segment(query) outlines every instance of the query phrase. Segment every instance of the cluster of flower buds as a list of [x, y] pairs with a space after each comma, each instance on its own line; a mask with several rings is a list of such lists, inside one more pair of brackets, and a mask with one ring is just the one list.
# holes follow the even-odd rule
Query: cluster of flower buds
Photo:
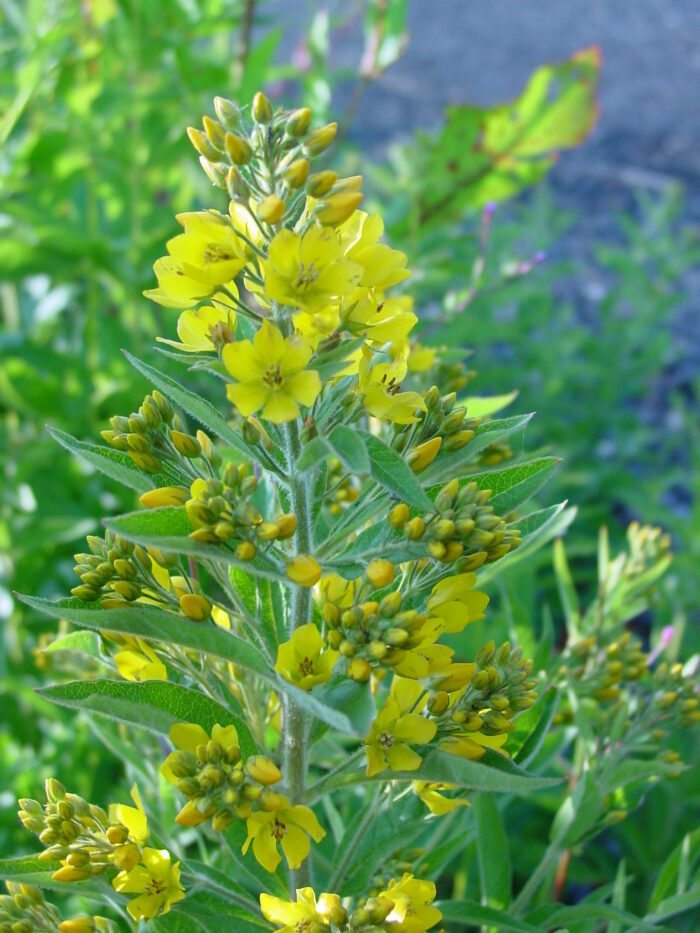
[[666, 662], [662, 662], [654, 673], [655, 703], [658, 708], [677, 717], [680, 725], [686, 727], [700, 722], [700, 703], [698, 693], [698, 686], [696, 664], [689, 665], [690, 669], [686, 669], [680, 662], [669, 666]]
[[619, 697], [625, 684], [639, 680], [647, 672], [647, 656], [642, 650], [640, 641], [632, 636], [629, 631], [625, 631], [615, 640], [601, 646], [594, 636], [584, 637], [569, 647], [564, 657], [566, 678], [573, 686], [578, 696], [587, 696], [599, 701], [611, 701]]
[[[435, 363], [431, 371], [431, 376], [437, 385], [450, 392], [459, 393], [475, 378], [478, 373], [474, 370], [466, 368], [462, 360], [454, 358], [454, 351], [441, 348], [437, 352]], [[465, 351], [459, 351], [461, 356]]]
[[[446, 452], [459, 450], [471, 440], [480, 419], [467, 418], [467, 409], [463, 406], [456, 406], [456, 393], [454, 392], [441, 396], [437, 386], [433, 385], [424, 395], [426, 412], [420, 426], [420, 431], [413, 439], [423, 443], [441, 437], [440, 450]], [[396, 425], [394, 430], [397, 436], [394, 443], [399, 449], [408, 442], [409, 433], [401, 430], [401, 425]]]
[[375, 888], [370, 897], [360, 903], [352, 912], [348, 921], [348, 929], [354, 933], [377, 933], [398, 930], [429, 930], [443, 918], [438, 909], [431, 906], [436, 894], [434, 884], [416, 879], [410, 873], [410, 864], [400, 880], [392, 879], [381, 889]]
[[187, 461], [199, 458], [207, 459], [213, 469], [218, 469], [221, 463], [221, 455], [209, 437], [199, 429], [195, 436], [185, 432], [179, 416], [175, 414], [168, 400], [155, 389], [151, 394], [146, 396], [138, 411], [128, 416], [115, 415], [110, 419], [111, 429], [100, 432], [103, 439], [115, 449], [128, 453], [133, 462], [145, 472], [154, 473], [162, 471], [165, 462], [175, 466], [183, 477], [192, 476], [192, 469], [186, 466]]
[[249, 465], [228, 463], [222, 473], [221, 478], [198, 479], [191, 485], [190, 497], [186, 503], [187, 514], [194, 528], [189, 536], [198, 541], [212, 543], [230, 543], [235, 545], [237, 557], [241, 560], [251, 560], [255, 555], [259, 544], [289, 539], [296, 532], [296, 517], [292, 514], [281, 515], [274, 521], [264, 521], [260, 512], [250, 501], [259, 484]]
[[346, 662], [346, 674], [359, 682], [367, 681], [372, 673], [381, 677], [385, 671], [394, 670], [406, 677], [424, 677], [430, 673], [430, 662], [421, 650], [434, 644], [441, 632], [441, 627], [432, 623], [429, 617], [413, 609], [402, 610], [402, 594], [397, 590], [386, 595], [379, 601], [356, 602], [351, 607], [345, 608], [326, 598], [322, 611], [324, 621], [328, 628], [328, 645], [338, 651]]
[[492, 490], [478, 488], [476, 483], [470, 482], [461, 487], [456, 479], [443, 486], [434, 499], [435, 511], [427, 515], [411, 517], [409, 507], [402, 503], [394, 506], [389, 515], [389, 522], [394, 528], [401, 529], [407, 540], [424, 543], [428, 556], [443, 563], [452, 563], [460, 570], [473, 570], [482, 564], [498, 560], [520, 544], [520, 534], [518, 530], [506, 525], [505, 520], [496, 514], [493, 507], [487, 504]]
[[118, 822], [112, 822], [104, 810], [75, 794], [68, 793], [56, 779], [48, 779], [45, 783], [47, 802], [43, 807], [38, 801], [31, 799], [20, 799], [19, 817], [25, 827], [36, 834], [45, 848], [39, 856], [40, 860], [52, 862], [61, 861], [61, 867], [53, 872], [52, 879], [65, 882], [80, 881], [105, 872], [111, 865], [127, 870], [139, 862], [141, 851], [139, 845], [130, 838], [128, 829]]
[[58, 912], [54, 906], [46, 901], [40, 889], [32, 885], [15, 883], [7, 881], [6, 888], [8, 893], [0, 896], [0, 933], [56, 933], [57, 929], [61, 933], [117, 933], [117, 926], [110, 920], [97, 916], [93, 917], [83, 916], [61, 921]]
[[670, 536], [657, 527], [647, 526], [642, 526], [637, 522], [633, 522], [628, 526], [627, 533], [629, 549], [625, 560], [623, 574], [627, 577], [638, 577], [651, 567], [670, 558], [671, 554], [671, 541]]
[[361, 177], [339, 179], [337, 173], [330, 171], [311, 173], [311, 159], [323, 153], [336, 137], [337, 124], [333, 123], [311, 130], [312, 113], [307, 107], [291, 111], [275, 110], [262, 91], [254, 96], [251, 110], [254, 123], [251, 128], [234, 102], [221, 97], [215, 98], [214, 106], [218, 120], [203, 116], [203, 130], [190, 127], [187, 134], [200, 156], [200, 163], [213, 184], [227, 191], [231, 199], [254, 203], [258, 219], [264, 223], [274, 225], [290, 218], [300, 209], [307, 195], [320, 201], [314, 208], [314, 215], [321, 224], [337, 224], [348, 218], [361, 203]]
[[180, 825], [195, 826], [210, 821], [216, 831], [225, 831], [236, 819], [247, 820], [256, 806], [263, 810], [275, 809], [279, 795], [268, 788], [282, 780], [282, 773], [272, 760], [262, 755], [251, 756], [243, 762], [235, 728], [215, 725], [210, 736], [200, 727], [184, 724], [171, 729], [171, 738], [177, 747], [162, 764], [162, 774], [188, 799], [175, 819]]
[[[436, 685], [437, 689], [427, 705], [432, 717], [439, 718], [439, 731], [445, 734], [458, 734], [462, 732], [482, 732], [486, 735], [502, 735], [514, 729], [513, 717], [533, 705], [536, 699], [537, 681], [529, 679], [532, 668], [532, 660], [523, 659], [521, 647], [513, 649], [507, 641], [497, 649], [491, 640], [476, 654], [475, 665], [455, 663], [439, 675]], [[452, 693], [457, 693], [456, 699], [449, 700]]]
[[71, 590], [73, 595], [84, 601], [92, 601], [101, 598], [105, 608], [115, 608], [138, 599], [142, 595], [144, 586], [154, 586], [150, 573], [151, 560], [145, 551], [116, 535], [111, 530], [107, 530], [104, 539], [91, 535], [86, 538], [91, 553], [79, 553], [74, 555], [75, 562], [74, 571], [82, 583]]

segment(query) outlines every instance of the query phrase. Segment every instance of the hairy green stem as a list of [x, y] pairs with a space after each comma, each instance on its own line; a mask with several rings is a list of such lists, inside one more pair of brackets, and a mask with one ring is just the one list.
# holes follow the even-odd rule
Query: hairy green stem
[[[302, 707], [291, 697], [285, 695], [282, 700], [283, 726], [283, 769], [292, 804], [300, 802], [304, 797], [307, 771], [306, 715]], [[294, 540], [295, 554], [308, 554], [311, 549], [311, 490], [307, 478], [296, 471], [296, 464], [301, 448], [298, 422], [290, 422], [283, 427], [287, 472], [287, 485], [289, 490], [292, 510], [297, 518], [297, 528]], [[310, 621], [312, 613], [312, 592], [310, 587], [293, 585], [291, 592], [288, 634]], [[293, 897], [297, 888], [311, 885], [311, 859], [307, 858], [300, 869], [290, 871], [290, 890]]]

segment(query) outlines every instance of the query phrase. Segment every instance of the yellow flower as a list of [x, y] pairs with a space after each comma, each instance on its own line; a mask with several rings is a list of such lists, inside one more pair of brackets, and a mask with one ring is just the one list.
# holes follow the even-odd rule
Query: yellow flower
[[[222, 343], [222, 338], [233, 339], [237, 321], [233, 303], [225, 293], [218, 293], [212, 298], [213, 304], [202, 306], [195, 310], [186, 310], [180, 316], [176, 327], [180, 342], [158, 337], [156, 341], [166, 344], [184, 352], [195, 353], [210, 352], [216, 349], [215, 337]], [[227, 287], [237, 297], [237, 288], [232, 283]]]
[[309, 835], [315, 842], [319, 842], [325, 837], [325, 832], [311, 809], [302, 805], [291, 805], [283, 795], [271, 794], [267, 797], [271, 809], [254, 812], [247, 820], [247, 829], [248, 835], [242, 850], [245, 855], [252, 841], [255, 858], [267, 871], [274, 873], [281, 860], [276, 845], [281, 844], [289, 869], [298, 869], [308, 854], [310, 850]]
[[321, 381], [317, 371], [304, 369], [312, 354], [312, 347], [300, 337], [283, 337], [281, 331], [266, 320], [256, 334], [252, 343], [246, 340], [225, 344], [222, 357], [225, 367], [237, 382], [227, 386], [227, 396], [245, 418], [262, 408], [261, 417], [276, 423], [292, 420], [300, 414], [299, 404], [311, 406], [321, 390]]
[[148, 822], [137, 785], [134, 783], [131, 789], [131, 798], [137, 806], [133, 807], [121, 804], [111, 804], [109, 808], [109, 824], [122, 824], [128, 831], [130, 840], [138, 845], [144, 844], [147, 840], [149, 835]]
[[148, 848], [143, 850], [142, 861], [129, 871], [122, 871], [113, 879], [112, 884], [117, 892], [139, 895], [128, 903], [127, 909], [133, 920], [151, 919], [158, 915], [169, 912], [171, 905], [185, 898], [184, 889], [180, 882], [179, 861], [172, 865], [170, 854], [166, 849], [160, 850]]
[[482, 757], [487, 747], [509, 757], [502, 747], [508, 738], [508, 732], [497, 735], [487, 735], [479, 731], [447, 736], [441, 739], [439, 744], [441, 749], [447, 753], [453, 755], [471, 760], [476, 760]]
[[400, 881], [392, 880], [386, 889], [377, 896], [379, 901], [391, 901], [392, 911], [384, 919], [384, 929], [389, 933], [424, 933], [441, 921], [443, 915], [437, 908], [429, 906], [436, 896], [436, 888], [432, 882], [415, 879], [411, 874], [404, 874]]
[[[169, 736], [174, 746], [178, 749], [196, 754], [197, 750], [200, 746], [206, 746], [210, 740], [209, 734], [199, 724], [185, 723], [175, 723], [170, 729]], [[235, 726], [231, 725], [224, 727], [217, 723], [212, 727], [211, 739], [222, 747], [225, 753], [228, 749], [239, 750], [239, 740]], [[179, 757], [177, 751], [169, 754], [161, 766], [161, 773], [171, 783], [176, 784], [179, 779], [176, 766]]]
[[471, 803], [463, 798], [452, 798], [446, 797], [440, 792], [455, 789], [456, 785], [439, 783], [440, 782], [414, 781], [412, 785], [412, 790], [425, 804], [433, 814], [438, 816], [447, 814], [460, 806], [470, 807]]
[[418, 319], [413, 312], [413, 299], [408, 296], [391, 297], [385, 299], [368, 291], [365, 296], [356, 301], [347, 316], [347, 325], [352, 334], [365, 335], [375, 346], [381, 346], [389, 342], [405, 340]]
[[489, 601], [489, 596], [473, 588], [476, 583], [476, 575], [472, 573], [463, 573], [444, 579], [435, 585], [427, 602], [427, 607], [431, 615], [442, 620], [445, 633], [460, 633], [467, 625], [484, 617], [484, 611]]
[[332, 669], [340, 653], [326, 648], [320, 633], [314, 623], [308, 623], [295, 630], [290, 641], [284, 643], [279, 646], [275, 670], [287, 680], [295, 684], [303, 690], [311, 690], [314, 685], [328, 681], [332, 675]]
[[416, 771], [422, 762], [421, 756], [411, 748], [409, 744], [427, 744], [434, 738], [437, 728], [435, 723], [422, 716], [415, 708], [424, 697], [423, 689], [419, 683], [394, 676], [390, 695], [373, 723], [370, 733], [365, 740], [367, 759], [367, 775], [371, 777], [389, 768], [395, 771]]
[[421, 373], [429, 371], [434, 363], [437, 352], [437, 348], [422, 345], [418, 343], [411, 343], [407, 363], [409, 372], [417, 372]]
[[156, 680], [167, 681], [167, 668], [155, 653], [148, 643], [140, 639], [134, 639], [139, 650], [124, 650], [114, 654], [114, 660], [121, 676], [128, 681], [140, 682], [150, 680]]
[[169, 255], [156, 261], [154, 268], [158, 282], [158, 288], [145, 291], [145, 295], [165, 307], [188, 308], [217, 291], [218, 287], [231, 281], [246, 263], [244, 244], [228, 218], [214, 211], [203, 211], [177, 215], [177, 219], [185, 228], [185, 232], [170, 240], [167, 245]]
[[350, 294], [360, 282], [363, 272], [361, 267], [343, 257], [339, 238], [332, 229], [313, 227], [302, 236], [287, 229], [281, 230], [275, 237], [269, 247], [267, 260], [264, 265], [265, 295], [272, 300], [288, 306], [316, 312]]
[[295, 902], [286, 901], [264, 893], [260, 895], [260, 905], [264, 917], [271, 922], [277, 924], [283, 924], [274, 933], [298, 933], [298, 931], [314, 929], [314, 924], [327, 925], [332, 914], [336, 916], [344, 914], [338, 895], [325, 893], [321, 894], [317, 902], [313, 888], [307, 887], [296, 891], [297, 898]]
[[322, 602], [330, 602], [334, 603], [341, 609], [351, 608], [354, 603], [356, 594], [359, 588], [361, 578], [351, 581], [345, 579], [335, 572], [332, 572], [323, 576], [320, 581], [319, 586]]
[[337, 229], [340, 239], [342, 251], [349, 260], [362, 266], [363, 274], [360, 283], [363, 287], [383, 290], [407, 278], [411, 274], [406, 268], [407, 258], [405, 254], [378, 242], [383, 235], [384, 225], [381, 216], [373, 215], [357, 210], [343, 223]]
[[425, 402], [421, 395], [413, 391], [401, 392], [401, 382], [406, 374], [406, 361], [400, 357], [389, 363], [381, 363], [370, 367], [371, 353], [363, 347], [363, 357], [360, 362], [359, 377], [359, 389], [363, 397], [364, 405], [370, 414], [377, 418], [401, 424], [410, 424], [419, 421], [415, 411], [426, 411]]

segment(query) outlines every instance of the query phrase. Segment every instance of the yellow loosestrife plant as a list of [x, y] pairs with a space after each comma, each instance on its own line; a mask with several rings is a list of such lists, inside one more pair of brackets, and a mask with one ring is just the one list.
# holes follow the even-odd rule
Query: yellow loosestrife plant
[[[112, 802], [106, 811], [49, 780], [46, 804], [22, 799], [19, 816], [43, 847], [38, 863], [54, 882], [97, 885], [128, 923], [177, 915], [193, 921], [214, 912], [218, 930], [253, 931], [263, 926], [287, 933], [423, 933], [442, 924], [428, 861], [411, 844], [429, 822], [462, 815], [476, 791], [528, 792], [553, 782], [513, 762], [527, 735], [551, 723], [551, 703], [515, 738], [519, 717], [537, 701], [538, 683], [520, 649], [487, 642], [474, 658], [459, 658], [447, 640], [483, 618], [489, 598], [478, 588], [480, 574], [492, 577], [501, 562], [542, 542], [562, 507], [525, 514], [520, 509], [529, 492], [513, 472], [483, 470], [511, 454], [504, 439], [528, 418], [481, 420], [456, 398], [470, 378], [459, 352], [418, 346], [410, 336], [418, 318], [406, 289], [407, 259], [383, 241], [383, 220], [360, 209], [362, 177], [344, 178], [314, 163], [333, 141], [336, 124], [313, 129], [310, 110], [277, 110], [258, 92], [247, 117], [231, 100], [215, 99], [216, 116], [189, 133], [206, 174], [227, 200], [227, 207], [177, 215], [181, 228], [154, 267], [158, 285], [145, 294], [168, 310], [179, 339], [159, 338], [162, 354], [188, 370], [206, 396], [142, 361], [130, 360], [153, 386], [136, 412], [112, 417], [102, 448], [61, 437], [62, 443], [138, 493], [141, 509], [114, 519], [77, 554], [72, 598], [55, 603], [26, 597], [39, 610], [101, 634], [101, 656], [112, 676], [45, 689], [51, 700], [118, 719], [124, 742], [139, 728], [162, 735], [161, 782], [132, 790], [134, 806]], [[96, 915], [62, 922], [63, 933], [113, 929], [112, 922]], [[37, 916], [54, 916], [37, 891], [23, 898]], [[163, 825], [159, 797], [177, 801], [170, 824]], [[161, 813], [157, 826], [149, 827], [146, 808]]]

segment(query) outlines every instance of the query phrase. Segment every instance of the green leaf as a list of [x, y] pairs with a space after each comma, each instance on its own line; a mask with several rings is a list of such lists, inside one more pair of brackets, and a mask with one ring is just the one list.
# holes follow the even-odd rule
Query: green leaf
[[539, 697], [534, 705], [516, 720], [516, 728], [509, 740], [509, 747], [513, 756], [513, 760], [524, 767], [528, 765], [536, 756], [549, 731], [559, 703], [559, 694], [556, 688], [550, 688]]
[[432, 504], [412, 470], [401, 457], [378, 438], [364, 431], [355, 431], [355, 437], [364, 444], [370, 463], [370, 473], [377, 482], [400, 499], [410, 505], [426, 510], [432, 510]]
[[309, 364], [309, 368], [316, 370], [324, 383], [328, 382], [330, 378], [348, 367], [350, 355], [354, 353], [364, 342], [364, 338], [346, 338], [335, 348], [312, 359]]
[[658, 904], [653, 912], [645, 916], [644, 920], [649, 923], [658, 923], [659, 921], [694, 908], [700, 904], [700, 883], [696, 883], [693, 887], [683, 893], [674, 895], [663, 900]]
[[566, 509], [566, 501], [557, 505], [533, 512], [510, 523], [515, 528], [520, 529], [522, 544], [503, 558], [478, 570], [479, 583], [482, 584], [529, 556], [554, 537], [563, 535], [577, 513], [574, 507]]
[[445, 920], [450, 920], [463, 926], [475, 926], [492, 927], [500, 931], [512, 931], [512, 933], [542, 933], [542, 927], [536, 927], [522, 920], [511, 917], [507, 913], [489, 906], [484, 906], [473, 901], [463, 900], [437, 901], [435, 905], [441, 911]]
[[226, 545], [200, 543], [188, 536], [193, 529], [184, 507], [167, 507], [140, 510], [104, 520], [104, 525], [129, 541], [148, 547], [158, 548], [166, 552], [195, 557], [237, 567], [249, 573], [287, 583], [288, 579], [266, 558], [259, 554], [251, 561], [242, 561], [237, 558], [234, 550]]
[[80, 652], [96, 658], [101, 659], [100, 646], [100, 641], [99, 637], [96, 633], [88, 631], [82, 631], [78, 632], [72, 632], [53, 641], [44, 649], [44, 653], [55, 653], [63, 651], [67, 651]]
[[171, 484], [170, 478], [164, 474], [146, 474], [136, 466], [127, 453], [89, 442], [81, 441], [58, 429], [47, 426], [47, 430], [51, 437], [63, 447], [117, 482], [141, 494], [154, 488]]
[[459, 401], [458, 404], [466, 406], [468, 418], [483, 418], [488, 417], [509, 406], [515, 399], [518, 395], [518, 389], [506, 394], [487, 397], [468, 397]]
[[257, 749], [245, 722], [220, 704], [197, 691], [168, 682], [154, 681], [135, 683], [105, 680], [71, 682], [37, 689], [39, 695], [59, 705], [99, 714], [168, 737], [171, 726], [178, 722], [196, 723], [209, 732], [216, 723], [235, 726], [238, 732], [241, 749], [244, 756], [254, 754]]
[[296, 463], [296, 467], [299, 472], [304, 472], [322, 462], [329, 455], [330, 449], [325, 439], [320, 435], [313, 438], [304, 445], [300, 455]]
[[[52, 880], [52, 873], [60, 867], [60, 862], [48, 862], [39, 860], [37, 856], [22, 856], [15, 858], [0, 858], [0, 879], [25, 884], [31, 884], [62, 892], [66, 892], [66, 882]], [[71, 891], [76, 894], [95, 899], [103, 900], [107, 891], [105, 883], [97, 880], [89, 879], [84, 881], [71, 883]]]
[[476, 821], [476, 840], [482, 903], [494, 908], [503, 909], [509, 907], [511, 895], [511, 871], [509, 846], [501, 815], [492, 794], [480, 793], [475, 796], [473, 805]]
[[580, 610], [578, 598], [569, 566], [563, 540], [559, 538], [554, 542], [553, 551], [553, 562], [558, 591], [570, 639], [574, 639], [578, 636], [580, 620]]
[[550, 838], [562, 848], [566, 848], [573, 845], [596, 825], [604, 809], [603, 797], [594, 777], [590, 771], [585, 771], [579, 780], [573, 793], [566, 797], [554, 818], [550, 832]]
[[596, 92], [600, 67], [600, 49], [594, 45], [580, 51], [567, 61], [543, 66], [533, 73], [523, 93], [515, 100], [487, 109], [466, 105], [448, 107], [445, 127], [433, 139], [423, 133], [404, 158], [412, 171], [405, 183], [413, 197], [415, 214], [421, 227], [456, 216], [466, 209], [477, 209], [492, 201], [501, 201], [542, 179], [557, 160], [558, 150], [580, 144], [592, 129], [598, 114]]
[[476, 456], [489, 446], [517, 431], [525, 428], [534, 415], [530, 413], [503, 419], [497, 419], [481, 425], [477, 428], [473, 437], [462, 449], [439, 456], [421, 475], [422, 482], [427, 487], [448, 481], [455, 477], [468, 477], [469, 466]]
[[122, 351], [129, 363], [141, 373], [151, 384], [159, 389], [173, 402], [197, 420], [206, 429], [216, 435], [228, 445], [246, 457], [251, 457], [251, 450], [240, 435], [230, 427], [226, 420], [211, 403], [187, 389], [168, 376], [135, 357], [126, 351]]
[[96, 632], [106, 631], [130, 635], [167, 644], [179, 645], [232, 662], [245, 669], [269, 679], [273, 676], [269, 665], [258, 649], [238, 636], [211, 623], [194, 622], [183, 616], [150, 606], [135, 604], [128, 607], [105, 610], [96, 603], [85, 603], [75, 598], [63, 599], [56, 603], [42, 598], [19, 595], [20, 599], [26, 604], [48, 616], [65, 620]]
[[188, 890], [185, 898], [173, 906], [172, 911], [187, 918], [189, 923], [194, 922], [207, 933], [219, 933], [224, 929], [244, 933], [255, 933], [261, 929], [270, 931], [269, 923], [250, 911], [236, 906], [220, 895], [204, 888], [200, 890]]
[[700, 868], [700, 828], [685, 835], [681, 841], [668, 856], [659, 873], [649, 901], [649, 912], [653, 913], [663, 900], [684, 892], [684, 878], [694, 877]]
[[[490, 489], [492, 493], [489, 503], [498, 515], [505, 515], [521, 505], [544, 485], [560, 463], [559, 458], [549, 457], [532, 460], [511, 466], [504, 469], [488, 471], [470, 476], [466, 475], [460, 481], [461, 486], [474, 481], [480, 489]], [[436, 493], [440, 487], [436, 486], [431, 489], [429, 494]]]
[[361, 475], [370, 473], [370, 462], [367, 450], [358, 440], [356, 431], [344, 425], [336, 425], [327, 437], [327, 442], [333, 454], [349, 472]]

